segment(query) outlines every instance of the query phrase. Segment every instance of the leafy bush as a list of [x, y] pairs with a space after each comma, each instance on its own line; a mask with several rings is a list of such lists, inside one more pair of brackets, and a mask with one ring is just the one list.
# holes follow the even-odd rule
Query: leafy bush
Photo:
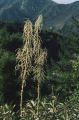
[[23, 111], [23, 118], [21, 119], [26, 120], [53, 120], [51, 119], [56, 120], [78, 120], [79, 118], [79, 104], [75, 103], [77, 104], [71, 104], [71, 99], [67, 102], [66, 103], [62, 103], [58, 102], [56, 97], [54, 96], [50, 97], [49, 97], [40, 102], [39, 115], [37, 115], [37, 111], [36, 107], [37, 109], [37, 104], [36, 104], [37, 102], [32, 100], [28, 101], [24, 107], [22, 113]]
[[2, 106], [0, 106], [0, 120], [15, 120], [15, 112], [13, 112], [14, 106], [12, 107], [13, 106], [9, 106], [6, 104]]

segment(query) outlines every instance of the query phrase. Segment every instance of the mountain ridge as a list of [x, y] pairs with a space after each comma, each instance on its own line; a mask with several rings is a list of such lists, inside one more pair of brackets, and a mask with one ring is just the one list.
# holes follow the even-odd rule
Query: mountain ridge
[[51, 0], [17, 0], [11, 1], [13, 0], [7, 0], [7, 3], [5, 0], [1, 0], [0, 3], [0, 20], [9, 21], [13, 21], [18, 20], [23, 22], [29, 18], [33, 22], [35, 21], [40, 14], [42, 14], [44, 19], [44, 27], [50, 28], [54, 27], [52, 28], [60, 29], [67, 23], [68, 23], [69, 20], [70, 22], [71, 17], [74, 16], [79, 19], [79, 1], [74, 2], [74, 3], [65, 5], [63, 4], [58, 4], [54, 2]]

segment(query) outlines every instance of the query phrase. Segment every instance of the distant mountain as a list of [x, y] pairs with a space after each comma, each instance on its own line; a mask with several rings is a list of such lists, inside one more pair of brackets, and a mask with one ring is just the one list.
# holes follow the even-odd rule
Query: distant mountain
[[58, 4], [54, 2], [51, 0], [0, 0], [0, 20], [14, 21], [15, 20], [24, 21], [28, 19], [28, 18], [34, 22], [39, 15], [42, 14], [44, 18], [44, 26], [46, 27], [55, 28], [59, 29], [60, 27], [60, 29], [71, 22], [71, 17], [74, 16], [79, 19], [79, 1], [75, 2], [71, 4], [66, 5], [62, 4]]

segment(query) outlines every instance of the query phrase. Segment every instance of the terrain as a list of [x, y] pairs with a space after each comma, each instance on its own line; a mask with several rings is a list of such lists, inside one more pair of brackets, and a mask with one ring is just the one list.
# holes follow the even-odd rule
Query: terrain
[[71, 25], [72, 23], [72, 19], [71, 21], [72, 16], [76, 17], [78, 20], [79, 16], [79, 1], [75, 2], [71, 4], [63, 5], [65, 4], [58, 4], [54, 2], [51, 0], [13, 0], [15, 1], [9, 0], [1, 0], [0, 3], [0, 20], [9, 21], [21, 21], [23, 22], [27, 20], [28, 19], [32, 20], [33, 23], [41, 13], [42, 14], [44, 19], [44, 27], [49, 28], [53, 28], [51, 27], [58, 29], [59, 29], [63, 28], [66, 24]]

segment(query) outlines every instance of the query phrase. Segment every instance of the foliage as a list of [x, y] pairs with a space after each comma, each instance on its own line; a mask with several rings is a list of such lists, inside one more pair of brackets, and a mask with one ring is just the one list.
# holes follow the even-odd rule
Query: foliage
[[39, 113], [37, 116], [36, 107], [36, 101], [31, 100], [26, 102], [26, 105], [24, 106], [23, 113], [23, 120], [42, 120], [40, 119], [47, 120], [53, 120], [51, 119], [60, 120], [70, 120], [75, 119], [73, 120], [78, 120], [79, 116], [79, 104], [76, 104], [76, 107], [75, 104], [71, 104], [70, 105], [71, 101], [65, 102], [67, 103], [62, 103], [58, 102], [57, 98], [54, 96], [49, 96], [49, 97], [44, 99], [44, 100], [40, 102], [40, 106]]
[[[39, 114], [37, 114], [37, 110], [36, 105], [37, 107], [37, 101], [30, 100], [26, 102], [23, 108], [22, 113], [23, 115], [22, 120], [42, 120], [40, 119], [47, 120], [53, 120], [51, 119], [60, 120], [73, 120], [71, 119], [78, 120], [79, 118], [79, 102], [78, 102], [79, 100], [78, 94], [75, 90], [73, 96], [71, 96], [69, 100], [64, 103], [59, 102], [56, 97], [56, 96], [51, 95], [45, 98], [41, 101], [40, 102]], [[16, 117], [17, 115], [19, 120], [19, 110], [16, 114], [16, 116], [14, 110], [13, 111], [14, 107], [15, 106], [11, 107], [13, 106], [8, 106], [7, 104], [3, 106], [0, 106], [0, 118], [4, 119], [5, 118], [7, 120], [15, 120], [18, 118]], [[78, 97], [77, 99], [74, 98]]]
[[74, 61], [72, 61], [73, 69], [74, 72], [73, 77], [74, 79], [78, 79], [79, 77], [79, 57], [78, 55]]
[[14, 110], [13, 112], [14, 106], [12, 107], [13, 106], [9, 106], [6, 104], [2, 106], [0, 106], [0, 119], [3, 120], [15, 120], [15, 116], [16, 118], [15, 113]]
[[[10, 102], [11, 100], [15, 98], [16, 94], [15, 95], [16, 91], [17, 93], [16, 88], [15, 73], [15, 68], [14, 70], [15, 62], [15, 58], [14, 54], [7, 52], [5, 52], [2, 56], [0, 60], [0, 77], [1, 75], [0, 80], [0, 86], [1, 84], [0, 88], [2, 92], [4, 97], [4, 101]], [[12, 85], [15, 84], [15, 86]]]

